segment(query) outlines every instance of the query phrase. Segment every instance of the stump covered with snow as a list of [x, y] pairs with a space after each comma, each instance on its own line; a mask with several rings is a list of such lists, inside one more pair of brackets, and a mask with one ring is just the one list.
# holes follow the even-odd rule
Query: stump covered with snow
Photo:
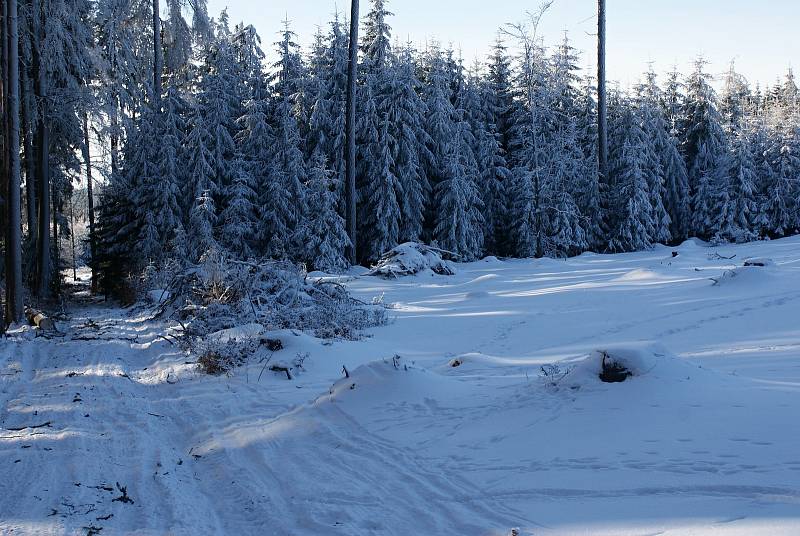
[[621, 383], [634, 374], [624, 360], [617, 359], [613, 356], [602, 350], [601, 355], [601, 369], [598, 376], [601, 381], [605, 383]]
[[744, 260], [744, 267], [771, 267], [775, 264], [773, 260], [768, 258], [762, 257], [752, 257]]
[[[708, 374], [705, 370], [674, 355], [662, 346], [658, 344], [644, 342], [617, 346], [610, 346], [597, 350], [568, 364], [569, 370], [554, 383], [564, 385], [572, 389], [579, 389], [605, 383], [633, 383], [645, 385], [656, 383], [660, 385], [667, 383], [682, 382], [701, 374]], [[554, 375], [548, 375], [548, 382]]]
[[768, 258], [757, 257], [744, 259], [743, 265], [726, 271], [720, 276], [711, 278], [715, 286], [729, 284], [733, 282], [751, 284], [756, 284], [765, 282], [770, 280], [775, 270], [775, 264], [773, 260]]
[[369, 273], [369, 275], [391, 278], [395, 278], [412, 275], [427, 271], [442, 275], [454, 275], [456, 271], [453, 261], [457, 256], [453, 253], [420, 243], [408, 242], [397, 246], [383, 255]]

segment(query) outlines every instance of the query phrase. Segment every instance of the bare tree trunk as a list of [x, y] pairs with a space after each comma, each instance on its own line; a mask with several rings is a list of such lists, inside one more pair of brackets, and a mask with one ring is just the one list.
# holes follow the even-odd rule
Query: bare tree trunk
[[[9, 169], [6, 149], [8, 137], [8, 119], [6, 98], [8, 66], [8, 45], [6, 22], [8, 17], [7, 4], [6, 0], [0, 0], [0, 14], [3, 18], [0, 22], [0, 60], [2, 67], [0, 74], [0, 116], [2, 116], [2, 137], [0, 141], [0, 153], [3, 157], [0, 161], [0, 224], [3, 228], [1, 253], [3, 254], [3, 275], [9, 271], [10, 260], [7, 254], [8, 242], [8, 237], [6, 221], [7, 209], [7, 202], [6, 197], [8, 190]], [[6, 328], [6, 312], [9, 304], [5, 302], [0, 310], [0, 333], [4, 333]]]
[[70, 197], [70, 224], [71, 228], [70, 231], [72, 261], [73, 281], [78, 282], [77, 273], [76, 244], [75, 239], [75, 228], [74, 205], [74, 190]]
[[83, 150], [86, 169], [87, 187], [87, 199], [88, 211], [90, 252], [91, 260], [90, 264], [91, 268], [91, 290], [93, 294], [97, 291], [97, 278], [95, 261], [96, 257], [96, 243], [95, 226], [92, 170], [90, 154], [89, 135], [88, 118], [88, 114], [84, 114], [84, 146]]
[[155, 110], [158, 111], [161, 97], [162, 55], [161, 30], [160, 9], [159, 0], [153, 0], [153, 35], [154, 57], [153, 101]]
[[60, 285], [60, 272], [61, 266], [59, 233], [58, 222], [58, 216], [60, 212], [60, 202], [57, 188], [51, 188], [52, 196], [52, 206], [51, 210], [52, 214], [52, 245], [52, 257], [53, 269], [56, 275], [56, 279], [50, 289], [57, 289]]
[[52, 273], [50, 239], [50, 205], [49, 128], [47, 120], [48, 106], [48, 84], [46, 68], [41, 56], [45, 30], [45, 15], [42, 0], [33, 0], [32, 5], [33, 35], [33, 59], [35, 82], [35, 91], [40, 105], [37, 120], [36, 149], [37, 159], [37, 185], [36, 192], [38, 201], [37, 266], [36, 274], [37, 282], [35, 290], [39, 297], [48, 297], [51, 293], [51, 277]]
[[606, 91], [606, 56], [605, 52], [606, 44], [606, 0], [598, 0], [598, 167], [600, 180], [607, 180], [608, 166], [607, 108]]
[[21, 245], [21, 173], [20, 150], [19, 53], [18, 16], [17, 0], [6, 0], [5, 10], [6, 16], [5, 25], [6, 29], [7, 63], [6, 111], [8, 128], [4, 154], [8, 160], [7, 219], [6, 255], [9, 261], [6, 276], [6, 322], [20, 322], [23, 317], [23, 307]]
[[32, 135], [35, 130], [34, 126], [33, 110], [31, 110], [30, 96], [33, 92], [33, 86], [29, 70], [27, 66], [21, 70], [22, 84], [22, 95], [21, 102], [23, 122], [23, 151], [25, 163], [26, 207], [28, 242], [33, 248], [36, 243], [37, 235], [37, 213], [35, 189], [35, 159]]
[[355, 265], [357, 261], [356, 193], [356, 142], [355, 138], [356, 108], [356, 99], [355, 95], [357, 71], [358, 51], [359, 0], [351, 0], [351, 10], [349, 52], [348, 77], [346, 103], [346, 215], [347, 230], [351, 243], [349, 250], [349, 258], [351, 265]]

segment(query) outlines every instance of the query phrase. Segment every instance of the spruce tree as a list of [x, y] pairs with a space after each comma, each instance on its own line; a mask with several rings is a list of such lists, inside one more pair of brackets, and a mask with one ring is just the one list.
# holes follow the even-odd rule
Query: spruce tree
[[435, 238], [438, 246], [459, 255], [463, 260], [469, 261], [478, 258], [483, 252], [484, 228], [484, 219], [482, 214], [483, 204], [476, 183], [477, 177], [477, 166], [471, 151], [467, 121], [458, 121], [454, 128], [454, 138], [446, 145], [442, 169], [445, 179], [438, 183], [435, 192], [438, 207], [435, 232]]
[[328, 169], [322, 152], [316, 151], [309, 162], [308, 177], [308, 197], [309, 215], [302, 221], [299, 233], [302, 237], [305, 250], [305, 259], [313, 269], [334, 273], [339, 273], [344, 271], [350, 266], [345, 254], [350, 242], [345, 229], [345, 221], [337, 211], [338, 198], [336, 185], [332, 179], [332, 172]]

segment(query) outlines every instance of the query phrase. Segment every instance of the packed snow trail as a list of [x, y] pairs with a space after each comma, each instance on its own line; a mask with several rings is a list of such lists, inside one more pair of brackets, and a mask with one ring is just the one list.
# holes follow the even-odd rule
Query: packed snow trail
[[[341, 279], [364, 300], [382, 294], [396, 320], [361, 341], [326, 343], [298, 333], [280, 332], [286, 360], [307, 351], [306, 371], [291, 382], [254, 362], [225, 377], [202, 376], [191, 358], [171, 344], [164, 322], [150, 319], [146, 309], [126, 310], [95, 303], [76, 306], [61, 326], [63, 337], [0, 340], [0, 534], [387, 534], [507, 534], [515, 526], [524, 534], [800, 534], [800, 285], [800, 238], [756, 244], [710, 248], [696, 242], [629, 255], [585, 255], [569, 260], [487, 260], [460, 266], [456, 276], [421, 275], [392, 281], [356, 274]], [[643, 375], [612, 386], [565, 370], [581, 371], [591, 350], [617, 346], [665, 356]], [[722, 274], [752, 256], [774, 258], [775, 266]], [[541, 365], [557, 364], [556, 376], [541, 378]], [[343, 364], [352, 374], [342, 379]]]

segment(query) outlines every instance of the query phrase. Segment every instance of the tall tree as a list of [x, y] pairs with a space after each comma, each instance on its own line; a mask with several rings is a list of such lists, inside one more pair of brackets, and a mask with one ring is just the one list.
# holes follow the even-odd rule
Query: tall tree
[[21, 173], [20, 150], [19, 42], [18, 23], [18, 6], [16, 0], [6, 0], [4, 23], [5, 48], [7, 47], [7, 85], [5, 89], [6, 102], [4, 108], [6, 118], [5, 155], [8, 165], [6, 223], [7, 230], [6, 253], [8, 261], [6, 272], [6, 301], [5, 322], [21, 322], [23, 311], [22, 273], [21, 212]]
[[606, 0], [598, 0], [598, 164], [599, 162], [598, 170], [601, 177], [606, 177], [608, 172], [608, 140], [607, 117], [606, 78]]
[[153, 41], [153, 74], [152, 97], [156, 110], [161, 99], [163, 62], [163, 52], [161, 34], [162, 32], [159, 0], [153, 0], [153, 8], [152, 12], [153, 18], [153, 25], [152, 29]]
[[94, 191], [89, 132], [89, 123], [88, 114], [85, 113], [83, 119], [83, 127], [84, 141], [82, 149], [86, 173], [87, 197], [87, 207], [89, 227], [90, 260], [91, 274], [91, 288], [92, 292], [97, 292], [98, 288], [98, 282], [97, 265], [95, 261], [97, 254], [97, 234], [95, 224]]
[[45, 40], [45, 23], [46, 13], [43, 7], [43, 0], [32, 0], [31, 5], [33, 56], [32, 62], [35, 79], [35, 91], [39, 105], [36, 129], [36, 172], [37, 176], [36, 185], [38, 225], [37, 239], [36, 294], [42, 298], [50, 295], [52, 274], [50, 232], [50, 127], [48, 119], [49, 108], [47, 67], [43, 55], [43, 48]]
[[349, 37], [349, 52], [348, 75], [346, 105], [346, 138], [347, 142], [346, 163], [346, 215], [348, 236], [350, 240], [349, 255], [349, 260], [352, 265], [356, 265], [357, 257], [356, 184], [356, 87], [358, 52], [359, 0], [351, 0], [350, 30]]

